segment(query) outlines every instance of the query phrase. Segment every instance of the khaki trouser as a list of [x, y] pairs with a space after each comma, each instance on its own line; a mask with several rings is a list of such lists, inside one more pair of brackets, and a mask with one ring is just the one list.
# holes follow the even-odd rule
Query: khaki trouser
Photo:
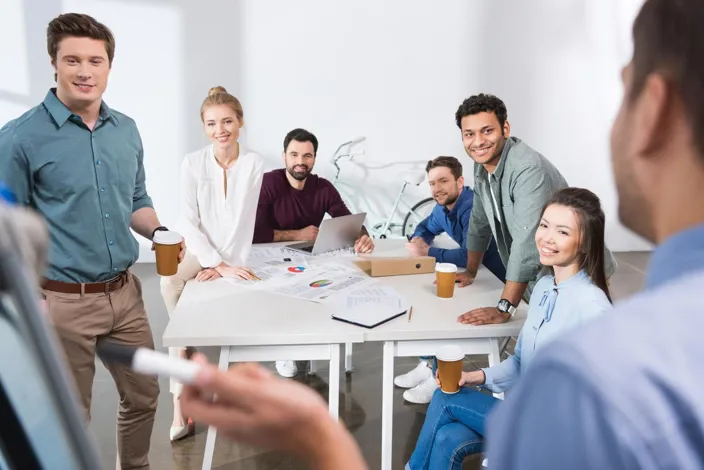
[[[44, 290], [48, 312], [61, 342], [71, 369], [81, 398], [86, 420], [90, 421], [90, 413], [93, 381], [95, 370], [95, 351], [97, 338], [127, 345], [154, 348], [153, 338], [143, 302], [141, 282], [129, 272], [126, 284], [118, 290], [108, 294], [68, 294]], [[118, 469], [149, 469], [148, 455], [159, 391], [157, 378], [137, 373], [125, 366], [105, 363], [115, 382], [119, 395], [117, 423], [117, 441]]]
[[[196, 276], [203, 268], [199, 263], [197, 257], [191, 253], [187, 252], [181, 263], [179, 264], [177, 274], [170, 276], [165, 276], [161, 278], [161, 291], [167, 311], [170, 317], [175, 308], [187, 282], [195, 278]], [[170, 392], [176, 397], [180, 396], [182, 389], [182, 384], [172, 379], [170, 381]], [[168, 352], [172, 356], [177, 356], [186, 348], [170, 347]]]

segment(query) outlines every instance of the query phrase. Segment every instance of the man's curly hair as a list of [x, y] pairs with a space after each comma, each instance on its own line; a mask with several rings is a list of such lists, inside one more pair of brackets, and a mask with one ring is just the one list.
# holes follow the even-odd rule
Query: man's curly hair
[[474, 115], [483, 112], [491, 112], [495, 114], [502, 129], [507, 119], [507, 110], [503, 101], [494, 95], [481, 93], [483, 94], [474, 95], [469, 98], [465, 99], [456, 112], [456, 121], [457, 125], [461, 130], [461, 122], [464, 117]]

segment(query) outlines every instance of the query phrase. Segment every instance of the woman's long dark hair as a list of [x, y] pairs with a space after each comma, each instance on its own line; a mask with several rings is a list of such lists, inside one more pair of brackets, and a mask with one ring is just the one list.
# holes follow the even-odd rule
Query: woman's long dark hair
[[575, 214], [579, 224], [580, 236], [580, 243], [578, 255], [580, 269], [584, 270], [594, 283], [598, 287], [605, 293], [610, 302], [612, 301], [608, 285], [606, 280], [604, 254], [605, 250], [605, 217], [600, 200], [594, 193], [586, 189], [570, 187], [555, 192], [543, 209], [543, 215], [548, 206], [555, 204], [570, 208]]

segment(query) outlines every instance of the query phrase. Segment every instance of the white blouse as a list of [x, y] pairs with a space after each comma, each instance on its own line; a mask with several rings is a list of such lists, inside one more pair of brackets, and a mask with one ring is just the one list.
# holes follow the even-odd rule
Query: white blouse
[[[244, 266], [249, 254], [251, 247], [263, 171], [263, 158], [257, 154], [240, 147], [240, 154], [235, 164], [225, 171], [216, 161], [212, 144], [187, 156], [183, 159], [181, 176], [182, 206], [178, 229], [185, 239], [187, 250], [196, 256], [202, 267], [214, 267], [223, 262], [231, 266]], [[227, 196], [225, 196], [223, 172], [227, 178]]]

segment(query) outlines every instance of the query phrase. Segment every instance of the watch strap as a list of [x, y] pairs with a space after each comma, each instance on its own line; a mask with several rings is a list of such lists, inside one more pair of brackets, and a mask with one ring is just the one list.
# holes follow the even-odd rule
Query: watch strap
[[153, 241], [154, 236], [157, 231], [169, 231], [169, 229], [167, 227], [163, 226], [158, 226], [153, 230], [151, 238], [152, 238]]

